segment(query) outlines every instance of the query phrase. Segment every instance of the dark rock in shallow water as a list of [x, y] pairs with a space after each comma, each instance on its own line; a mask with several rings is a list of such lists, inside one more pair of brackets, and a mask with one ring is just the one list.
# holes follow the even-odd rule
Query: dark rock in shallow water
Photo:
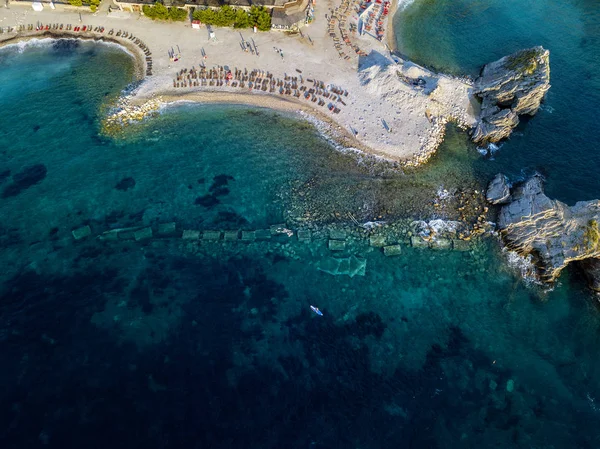
[[33, 126], [33, 131], [36, 132], [41, 128], [40, 125], [37, 125]]
[[59, 54], [57, 55], [67, 56], [71, 54], [80, 46], [80, 42], [76, 39], [59, 39], [54, 41], [52, 47], [55, 53]]
[[134, 178], [130, 177], [126, 177], [121, 180], [115, 187], [117, 190], [126, 191], [131, 188], [133, 188], [136, 184]]
[[218, 188], [222, 186], [226, 186], [227, 185], [229, 181], [231, 181], [236, 180], [232, 176], [224, 174], [219, 174], [221, 175], [218, 175], [213, 178], [213, 182], [209, 190], [211, 191]]
[[213, 178], [213, 182], [209, 189], [210, 192], [214, 192], [225, 191], [228, 193], [229, 191], [226, 187], [230, 181], [235, 180], [232, 176], [221, 174], [222, 175], [218, 175]]
[[47, 176], [47, 168], [42, 164], [35, 164], [24, 169], [13, 176], [13, 182], [4, 189], [2, 196], [4, 198], [15, 196], [19, 194], [23, 191], [40, 182]]
[[220, 201], [215, 197], [212, 195], [208, 194], [200, 197], [197, 197], [194, 203], [196, 205], [200, 205], [208, 208], [213, 207], [220, 203]]

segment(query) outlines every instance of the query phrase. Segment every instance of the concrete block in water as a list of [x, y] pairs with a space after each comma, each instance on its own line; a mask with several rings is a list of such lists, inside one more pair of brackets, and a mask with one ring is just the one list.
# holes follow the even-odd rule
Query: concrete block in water
[[165, 236], [172, 235], [176, 233], [176, 224], [175, 222], [171, 222], [169, 223], [162, 223], [158, 224], [158, 235]]
[[121, 240], [131, 240], [135, 239], [135, 232], [143, 228], [141, 227], [132, 227], [130, 228], [122, 228], [117, 230], [118, 238]]
[[115, 230], [111, 230], [103, 232], [98, 238], [102, 240], [108, 240], [113, 241], [118, 240], [118, 235], [119, 229], [113, 229]]
[[213, 241], [220, 240], [221, 236], [221, 232], [219, 231], [213, 231], [207, 230], [209, 231], [203, 231], [202, 238], [204, 240], [209, 240]]
[[72, 230], [72, 234], [75, 239], [76, 240], [80, 240], [87, 237], [91, 235], [91, 228], [88, 225]]
[[200, 231], [196, 230], [184, 230], [182, 235], [182, 239], [187, 240], [199, 240], [200, 238]]
[[507, 382], [506, 386], [506, 390], [508, 393], [512, 393], [514, 391], [515, 383], [513, 379], [509, 379]]
[[257, 240], [267, 240], [271, 238], [271, 234], [270, 230], [262, 229], [260, 230], [256, 230], [255, 232], [255, 236]]
[[237, 241], [239, 238], [239, 230], [234, 230], [236, 231], [224, 231], [224, 240], [227, 241]]
[[366, 271], [366, 259], [360, 258], [353, 255], [347, 258], [339, 258], [329, 257], [320, 261], [317, 266], [319, 270], [332, 275], [347, 275], [351, 277], [357, 276], [364, 276]]
[[411, 239], [411, 246], [415, 248], [425, 248], [429, 247], [429, 243], [423, 239], [419, 236], [412, 236]]
[[312, 238], [312, 235], [310, 230], [298, 230], [297, 233], [297, 237], [299, 241], [306, 242], [310, 242]]
[[329, 238], [335, 240], [342, 240], [346, 239], [347, 235], [346, 231], [342, 229], [336, 229], [334, 228], [329, 230]]
[[385, 256], [397, 256], [401, 254], [401, 246], [399, 245], [391, 245], [383, 247], [383, 249]]
[[242, 237], [241, 237], [243, 241], [252, 241], [256, 240], [256, 231], [242, 231]]
[[337, 251], [344, 250], [346, 246], [346, 242], [342, 240], [329, 240], [328, 244], [328, 248], [333, 251]]
[[370, 246], [373, 247], [384, 247], [386, 244], [386, 239], [385, 235], [377, 234], [379, 235], [371, 235], [370, 238]]
[[137, 241], [148, 239], [152, 238], [153, 234], [152, 230], [150, 227], [146, 227], [134, 232], [134, 239]]
[[270, 231], [272, 236], [281, 235], [285, 235], [289, 237], [293, 236], [293, 231], [287, 228], [286, 228], [285, 224], [278, 224], [276, 225], [271, 225], [270, 227]]
[[453, 249], [457, 251], [466, 251], [470, 250], [470, 242], [462, 240], [456, 239], [452, 242]]
[[452, 241], [451, 239], [443, 238], [435, 238], [437, 239], [433, 239], [430, 243], [431, 248], [436, 249], [452, 249]]

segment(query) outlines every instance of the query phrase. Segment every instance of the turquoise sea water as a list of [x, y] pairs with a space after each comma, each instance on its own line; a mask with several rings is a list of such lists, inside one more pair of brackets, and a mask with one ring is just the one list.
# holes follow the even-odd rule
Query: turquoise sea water
[[416, 61], [452, 73], [476, 76], [483, 65], [520, 49], [540, 45], [550, 50], [551, 72], [551, 87], [541, 111], [533, 120], [527, 121], [495, 155], [493, 160], [481, 165], [481, 169], [490, 174], [503, 171], [515, 180], [536, 170], [547, 176], [547, 193], [570, 204], [580, 200], [588, 200], [600, 197], [600, 182], [596, 172], [600, 162], [600, 153], [597, 148], [597, 129], [596, 111], [600, 98], [600, 76], [597, 69], [600, 64], [600, 4], [592, 0], [541, 1], [525, 2], [514, 0], [416, 0], [394, 18], [399, 50]]
[[[438, 189], [481, 189], [513, 141], [501, 149], [494, 161], [483, 160], [461, 133], [450, 132], [445, 145], [427, 168], [403, 175], [378, 162], [333, 150], [309, 124], [268, 111], [240, 107], [176, 105], [114, 139], [99, 133], [105, 107], [132, 79], [128, 56], [112, 48], [89, 43], [56, 47], [46, 44], [0, 50], [0, 246], [0, 386], [0, 445], [9, 448], [39, 447], [358, 448], [596, 447], [599, 441], [598, 424], [600, 320], [594, 300], [576, 269], [566, 271], [553, 292], [543, 293], [525, 284], [492, 239], [474, 244], [469, 251], [419, 250], [402, 243], [402, 255], [388, 258], [378, 249], [370, 247], [352, 221], [383, 220], [401, 225], [413, 218], [436, 218], [440, 213], [433, 205]], [[108, 230], [176, 221], [178, 229], [256, 230], [282, 223], [294, 230], [311, 228], [312, 242], [276, 235], [270, 241], [195, 243], [177, 237], [103, 241], [92, 238]], [[332, 260], [326, 237], [334, 228], [347, 230], [346, 248], [334, 257], [367, 261], [364, 276], [332, 275], [318, 269]], [[93, 236], [75, 243], [70, 230], [89, 225]], [[308, 306], [319, 306], [325, 315], [315, 316]], [[524, 137], [539, 118], [542, 114], [523, 128]]]

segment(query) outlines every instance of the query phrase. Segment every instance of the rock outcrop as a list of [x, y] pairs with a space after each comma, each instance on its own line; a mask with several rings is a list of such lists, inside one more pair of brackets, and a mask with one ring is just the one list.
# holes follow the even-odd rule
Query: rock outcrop
[[484, 143], [497, 142], [508, 137], [512, 131], [519, 123], [519, 115], [534, 115], [538, 110], [542, 100], [550, 87], [549, 51], [539, 46], [529, 49], [522, 50], [485, 66], [480, 77], [474, 83], [474, 94], [482, 101], [479, 121], [472, 134], [473, 141], [477, 143]]
[[505, 175], [501, 174], [497, 174], [493, 180], [489, 184], [486, 194], [486, 200], [492, 204], [498, 205], [499, 204], [505, 204], [511, 201], [510, 187], [508, 179]]
[[582, 264], [582, 268], [590, 268], [597, 269], [599, 263], [591, 261], [600, 257], [600, 200], [582, 201], [571, 207], [557, 200], [552, 200], [543, 193], [543, 178], [537, 175], [512, 191], [513, 202], [501, 208], [498, 223], [498, 227], [507, 247], [523, 256], [531, 255], [538, 269], [539, 279], [544, 282], [552, 282], [558, 277], [562, 269], [570, 263], [590, 259], [587, 264]]

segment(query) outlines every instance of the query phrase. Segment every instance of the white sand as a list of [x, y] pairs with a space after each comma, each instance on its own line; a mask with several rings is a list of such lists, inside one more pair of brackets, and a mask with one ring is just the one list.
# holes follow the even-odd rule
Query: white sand
[[[151, 49], [153, 61], [153, 76], [146, 78], [137, 94], [137, 98], [148, 99], [159, 95], [168, 100], [188, 98], [192, 100], [218, 102], [220, 93], [223, 101], [253, 104], [279, 108], [309, 112], [326, 122], [335, 121], [341, 128], [337, 134], [345, 137], [344, 143], [393, 160], [416, 163], [425, 161], [435, 150], [441, 141], [446, 122], [453, 120], [466, 127], [475, 126], [477, 111], [471, 106], [470, 95], [472, 87], [470, 82], [432, 73], [409, 62], [393, 62], [384, 44], [369, 36], [356, 37], [364, 51], [375, 50], [363, 62], [371, 67], [358, 69], [358, 59], [354, 54], [349, 61], [340, 58], [328, 33], [325, 17], [341, 0], [325, 0], [317, 2], [315, 23], [303, 29], [304, 37], [288, 35], [282, 32], [255, 33], [243, 29], [242, 34], [247, 41], [253, 39], [259, 51], [259, 56], [243, 52], [240, 47], [240, 32], [232, 29], [215, 28], [216, 41], [210, 41], [207, 29], [193, 30], [190, 24], [154, 22], [133, 13], [91, 13], [81, 8], [83, 23], [79, 22], [80, 9], [58, 6], [56, 10], [33, 11], [29, 5], [12, 3], [9, 9], [0, 9], [0, 26], [5, 27], [38, 22], [101, 26], [106, 27], [105, 36], [110, 29], [127, 31], [141, 39]], [[285, 96], [285, 102], [275, 101], [279, 94], [248, 95], [248, 89], [213, 87], [173, 88], [173, 81], [177, 72], [184, 68], [198, 67], [203, 62], [209, 68], [216, 65], [268, 71], [282, 80], [286, 75], [299, 76], [298, 68], [305, 79], [317, 79], [342, 88], [350, 92], [343, 100], [346, 106], [337, 103], [342, 111], [335, 115], [314, 103]], [[399, 79], [397, 72], [413, 77], [420, 76], [427, 80], [429, 88], [420, 90], [410, 87]], [[181, 54], [180, 61], [172, 62], [167, 54], [171, 50]], [[0, 43], [11, 35], [0, 34]], [[131, 40], [120, 40], [132, 48]], [[283, 51], [283, 60], [274, 47]], [[208, 56], [202, 60], [202, 47]], [[386, 122], [390, 132], [385, 129], [382, 119]]]

